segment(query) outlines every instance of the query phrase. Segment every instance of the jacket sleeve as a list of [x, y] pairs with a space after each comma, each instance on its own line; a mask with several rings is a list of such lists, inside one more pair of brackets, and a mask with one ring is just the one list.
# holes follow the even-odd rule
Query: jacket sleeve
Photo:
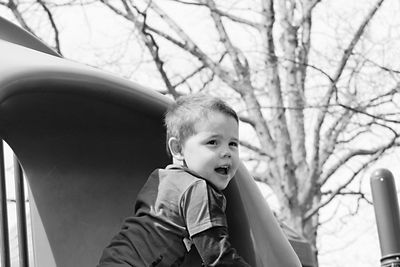
[[238, 255], [236, 251], [231, 245], [228, 239], [229, 239], [228, 232], [226, 227], [214, 227], [193, 236], [192, 240], [203, 262], [203, 266], [218, 267], [236, 266], [239, 267], [250, 267], [250, 265], [244, 261], [244, 259]]

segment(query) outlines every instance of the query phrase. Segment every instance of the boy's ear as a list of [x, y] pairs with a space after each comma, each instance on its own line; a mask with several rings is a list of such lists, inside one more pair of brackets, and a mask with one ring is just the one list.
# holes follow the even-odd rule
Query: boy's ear
[[181, 161], [185, 160], [184, 159], [182, 152], [182, 148], [180, 143], [178, 139], [174, 137], [171, 137], [168, 141], [168, 146], [171, 154], [174, 159]]

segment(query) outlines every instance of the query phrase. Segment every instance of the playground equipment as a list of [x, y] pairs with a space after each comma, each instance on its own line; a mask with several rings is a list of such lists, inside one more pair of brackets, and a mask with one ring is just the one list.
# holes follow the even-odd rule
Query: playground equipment
[[399, 208], [395, 183], [392, 173], [386, 169], [378, 169], [373, 172], [370, 180], [374, 205], [375, 216], [376, 218], [381, 251], [381, 267], [400, 267], [400, 221]]
[[[35, 267], [54, 267], [95, 266], [103, 249], [118, 230], [123, 219], [130, 214], [136, 195], [150, 172], [155, 168], [166, 166], [169, 162], [165, 150], [162, 116], [171, 101], [167, 97], [136, 84], [83, 65], [66, 60], [32, 36], [6, 20], [0, 19], [0, 137], [10, 145], [19, 161], [29, 186], [32, 232]], [[312, 266], [313, 262], [309, 245], [303, 240], [292, 235], [291, 244], [279, 225], [243, 163], [225, 193], [228, 201], [227, 215], [231, 240], [238, 252], [253, 266], [281, 267]], [[2, 235], [1, 266], [9, 267], [7, 247], [7, 223], [2, 220], [1, 231]], [[190, 257], [188, 266], [200, 266], [199, 256], [193, 252]], [[4, 194], [4, 169], [1, 184], [2, 214], [6, 214]], [[25, 252], [21, 255], [20, 266], [28, 266]], [[23, 236], [20, 243], [27, 243]], [[293, 247], [299, 253], [300, 261]]]

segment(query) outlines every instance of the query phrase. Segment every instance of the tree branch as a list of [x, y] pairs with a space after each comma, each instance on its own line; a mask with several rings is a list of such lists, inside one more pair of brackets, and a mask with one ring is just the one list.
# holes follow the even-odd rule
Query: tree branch
[[250, 150], [256, 153], [260, 156], [264, 157], [268, 157], [270, 159], [274, 158], [270, 155], [269, 155], [261, 149], [245, 141], [241, 140], [240, 143], [241, 146], [245, 147]]
[[400, 74], [400, 70], [393, 69], [386, 66], [381, 65], [374, 61], [370, 59], [365, 57], [364, 55], [360, 54], [358, 54], [358, 56], [362, 57], [368, 62], [382, 70], [386, 72], [398, 74]]
[[32, 34], [37, 37], [35, 33], [28, 25], [28, 24], [23, 17], [21, 12], [18, 9], [18, 7], [14, 0], [9, 0], [7, 4], [6, 5], [12, 12], [20, 25], [26, 30], [30, 32]]
[[325, 184], [328, 179], [342, 166], [352, 158], [356, 156], [369, 155], [376, 155], [376, 154], [380, 155], [384, 152], [392, 147], [395, 143], [398, 137], [397, 132], [396, 134], [392, 139], [392, 140], [385, 145], [382, 145], [377, 147], [373, 149], [354, 149], [350, 150], [344, 155], [332, 166], [329, 169], [322, 173], [320, 179], [318, 180], [318, 184], [321, 185]]
[[321, 2], [321, 0], [307, 0], [309, 1], [304, 1], [306, 4], [307, 5], [304, 12], [303, 11], [303, 15], [301, 18], [296, 24], [297, 28], [298, 27], [307, 21], [311, 16], [312, 11], [316, 6], [317, 4]]
[[59, 38], [59, 31], [52, 14], [49, 8], [47, 7], [46, 3], [42, 0], [36, 0], [46, 13], [49, 19], [51, 25], [53, 29], [54, 33], [55, 47], [57, 51], [60, 55], [62, 55]]
[[[232, 61], [232, 63], [239, 80], [243, 80], [247, 83], [250, 83], [250, 73], [248, 68], [249, 66], [247, 60], [241, 52], [234, 46], [229, 37], [222, 22], [220, 15], [214, 11], [216, 8], [214, 0], [205, 0], [206, 4], [209, 8], [211, 13], [211, 16], [213, 20], [219, 36], [221, 42], [224, 46]], [[236, 88], [240, 93], [241, 88]]]
[[[288, 126], [286, 118], [285, 109], [272, 109], [270, 115], [272, 119], [270, 125], [270, 129], [272, 129], [274, 145], [275, 150], [270, 150], [268, 147], [264, 148], [268, 151], [274, 151], [276, 168], [277, 174], [275, 174], [275, 178], [280, 182], [282, 195], [286, 197], [289, 203], [294, 206], [298, 206], [298, 200], [297, 196], [298, 190], [298, 182], [295, 175], [296, 167], [293, 159], [293, 155], [291, 145], [292, 145], [288, 129]], [[267, 81], [266, 86], [269, 98], [272, 105], [283, 107], [283, 100], [281, 84], [278, 67], [278, 61], [276, 56], [273, 32], [275, 21], [275, 15], [274, 0], [263, 0], [262, 5], [263, 27], [262, 31], [263, 37], [263, 44], [265, 51], [265, 63]]]
[[377, 120], [389, 122], [396, 123], [400, 123], [400, 119], [394, 120], [375, 115], [364, 111], [363, 109], [354, 108], [347, 105], [341, 104], [339, 103], [338, 105], [355, 113], [359, 113], [367, 116]]
[[[354, 196], [359, 196], [360, 199], [364, 199], [367, 203], [372, 205], [373, 204], [372, 200], [370, 200], [367, 198], [365, 193], [360, 191], [343, 191], [338, 194], [338, 195], [347, 196], [345, 195]], [[331, 190], [323, 192], [322, 191], [322, 195], [330, 195], [334, 192]]]
[[[227, 12], [221, 10], [221, 9], [216, 8], [211, 10], [212, 11], [219, 14], [221, 17], [225, 17], [231, 20], [232, 21], [242, 24], [253, 27], [257, 29], [260, 29], [261, 25], [260, 23], [257, 23], [246, 19], [241, 17], [236, 16]], [[195, 2], [191, 2], [179, 0], [171, 0], [169, 1], [177, 2], [182, 4], [200, 6], [206, 6], [206, 4], [205, 3]]]
[[388, 148], [379, 151], [368, 161], [362, 164], [356, 171], [351, 171], [353, 172], [349, 179], [335, 190], [333, 190], [328, 199], [324, 201], [322, 201], [315, 207], [314, 207], [306, 212], [305, 213], [303, 217], [303, 221], [306, 221], [312, 218], [319, 210], [327, 205], [345, 188], [354, 180], [357, 175], [369, 165], [378, 160], [381, 156]]
[[148, 29], [169, 41], [175, 45], [188, 52], [200, 61], [211, 70], [223, 81], [233, 88], [239, 88], [240, 84], [235, 81], [230, 73], [222, 68], [220, 64], [217, 64], [206, 55], [193, 41], [183, 30], [183, 29], [176, 24], [170, 17], [151, 0], [146, 0], [152, 10], [158, 14], [167, 24], [184, 42], [177, 40], [173, 37], [153, 27], [148, 26]]
[[[204, 65], [202, 65], [191, 73], [186, 76], [187, 77], [182, 78], [182, 80], [174, 85], [176, 87], [187, 81], [190, 78], [194, 76], [201, 71], [207, 67]], [[206, 82], [203, 86], [203, 89], [206, 85], [206, 84], [213, 80], [214, 76], [214, 73], [212, 73], [210, 80]], [[226, 55], [228, 53], [224, 53], [220, 58], [218, 61], [218, 63], [221, 63], [223, 59]]]
[[102, 0], [100, 1], [118, 15], [123, 17], [134, 24], [139, 31], [143, 41], [148, 49], [154, 61], [164, 83], [169, 93], [175, 98], [179, 97], [180, 95], [170, 81], [164, 67], [164, 62], [161, 58], [159, 52], [159, 47], [157, 43], [151, 34], [146, 30], [149, 28], [146, 23], [147, 16], [146, 11], [142, 12], [135, 6], [133, 4], [132, 6], [138, 14], [142, 17], [142, 21], [139, 21], [139, 18], [135, 16], [126, 0], [121, 0], [125, 10], [123, 12], [111, 4], [110, 4], [108, 0]]
[[320, 168], [322, 168], [334, 150], [337, 144], [337, 141], [339, 136], [348, 125], [350, 122], [351, 117], [355, 114], [350, 112], [349, 110], [345, 110], [342, 115], [338, 117], [331, 126], [325, 133], [325, 139], [324, 137], [325, 142], [322, 146], [319, 157], [320, 159], [320, 165], [319, 163]]
[[320, 138], [320, 134], [321, 128], [328, 110], [328, 105], [335, 90], [336, 84], [340, 78], [346, 64], [356, 45], [360, 39], [368, 24], [382, 4], [384, 0], [378, 0], [370, 11], [366, 16], [356, 32], [353, 37], [346, 49], [345, 49], [339, 64], [334, 75], [333, 76], [333, 80], [330, 85], [326, 94], [323, 101], [322, 101], [324, 106], [318, 114], [317, 119], [313, 131], [314, 140], [313, 142], [315, 146], [312, 152], [311, 161], [311, 175], [314, 176], [317, 174], [319, 158]]

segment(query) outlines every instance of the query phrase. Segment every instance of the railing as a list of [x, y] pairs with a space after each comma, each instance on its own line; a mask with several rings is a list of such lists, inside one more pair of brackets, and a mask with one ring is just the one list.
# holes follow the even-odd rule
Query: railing
[[[26, 210], [25, 189], [23, 172], [17, 158], [14, 156], [13, 162], [14, 174], [13, 172], [15, 187], [15, 193], [16, 213], [17, 227], [18, 249], [18, 261], [20, 267], [29, 267], [28, 239], [27, 216]], [[8, 203], [7, 192], [6, 173], [5, 169], [6, 163], [4, 144], [2, 140], [0, 140], [0, 218], [0, 256], [1, 258], [0, 267], [11, 267], [12, 260], [11, 257], [10, 232]]]
[[8, 215], [7, 201], [6, 186], [4, 155], [4, 152], [3, 143], [4, 142], [0, 141], [0, 199], [1, 203], [0, 208], [0, 215], [1, 219], [0, 222], [1, 230], [0, 228], [1, 234], [0, 243], [1, 249], [0, 254], [1, 252], [1, 267], [10, 267], [10, 253], [9, 238]]
[[388, 169], [379, 169], [374, 171], [371, 177], [371, 188], [374, 205], [375, 214], [381, 251], [381, 267], [400, 267], [400, 217], [397, 193], [395, 182], [393, 175]]

